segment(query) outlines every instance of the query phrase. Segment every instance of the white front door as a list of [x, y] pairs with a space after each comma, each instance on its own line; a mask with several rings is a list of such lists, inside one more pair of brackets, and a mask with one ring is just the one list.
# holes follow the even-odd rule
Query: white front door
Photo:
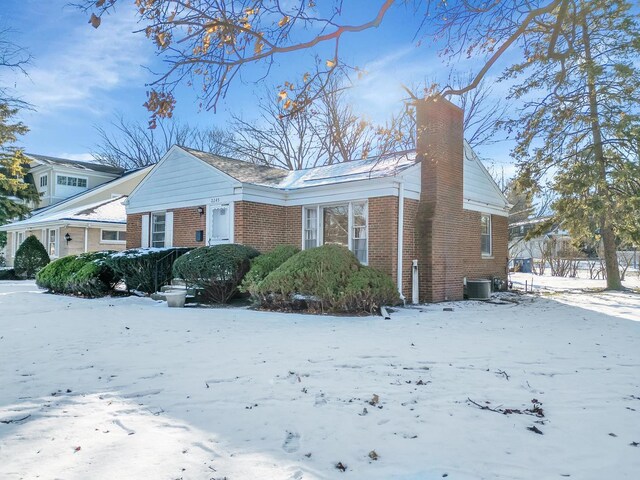
[[217, 204], [210, 206], [210, 224], [208, 245], [211, 245], [227, 243], [232, 243], [232, 212], [229, 204]]

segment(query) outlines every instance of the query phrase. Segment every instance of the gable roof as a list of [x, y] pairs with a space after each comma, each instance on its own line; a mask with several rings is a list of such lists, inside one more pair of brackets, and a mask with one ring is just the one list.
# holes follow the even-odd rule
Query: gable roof
[[187, 152], [231, 177], [243, 183], [247, 183], [263, 185], [276, 186], [280, 180], [286, 177], [289, 171], [279, 168], [255, 164], [245, 161], [205, 152], [186, 147], [180, 146], [178, 147]]
[[393, 176], [416, 163], [416, 151], [396, 152], [381, 156], [291, 171], [280, 168], [253, 164], [249, 162], [200, 151], [185, 147], [178, 147], [240, 182], [286, 190], [352, 181]]
[[68, 197], [61, 201], [44, 207], [32, 210], [31, 215], [38, 215], [44, 212], [64, 210], [70, 208], [70, 205], [80, 202], [94, 194], [116, 187], [132, 179], [133, 177], [138, 176], [142, 177], [141, 180], [153, 169], [153, 165], [148, 166], [127, 171], [119, 177], [101, 184], [89, 189]]
[[126, 224], [126, 210], [124, 204], [127, 196], [123, 195], [115, 198], [102, 201], [87, 205], [82, 205], [70, 208], [65, 210], [52, 212], [43, 212], [33, 216], [28, 219], [19, 221], [3, 226], [3, 229], [10, 228], [33, 227], [42, 224], [49, 224], [59, 222], [82, 222], [120, 224]]
[[87, 170], [96, 172], [120, 175], [126, 171], [122, 168], [116, 167], [89, 162], [66, 159], [36, 154], [25, 153], [25, 156], [39, 164], [48, 165], [57, 165], [82, 170]]

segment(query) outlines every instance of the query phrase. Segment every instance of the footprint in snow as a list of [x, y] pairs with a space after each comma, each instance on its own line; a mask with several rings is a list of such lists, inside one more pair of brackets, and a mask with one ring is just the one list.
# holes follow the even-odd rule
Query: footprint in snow
[[300, 434], [292, 432], [287, 432], [285, 440], [282, 447], [285, 452], [289, 453], [293, 453], [299, 450], [300, 446]]

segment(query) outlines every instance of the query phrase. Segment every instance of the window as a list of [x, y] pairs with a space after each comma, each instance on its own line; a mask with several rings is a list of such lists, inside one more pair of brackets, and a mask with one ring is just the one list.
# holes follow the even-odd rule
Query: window
[[66, 186], [82, 188], [87, 188], [87, 179], [75, 177], [67, 176], [57, 176], [57, 184], [62, 186]]
[[56, 256], [57, 248], [57, 231], [53, 229], [47, 231], [47, 251], [50, 257], [54, 257]]
[[492, 231], [491, 222], [491, 215], [485, 214], [481, 214], [481, 252], [482, 256], [491, 256], [492, 254], [491, 229]]
[[156, 248], [163, 248], [165, 245], [166, 217], [166, 213], [157, 213], [152, 215], [151, 245], [151, 247]]
[[343, 204], [308, 208], [304, 208], [303, 233], [303, 249], [312, 248], [322, 244], [336, 244], [345, 246], [353, 252], [361, 263], [368, 263], [368, 217], [367, 202], [354, 202]]
[[41, 188], [46, 187], [48, 183], [48, 179], [47, 175], [44, 175], [40, 177], [40, 186]]
[[335, 244], [347, 247], [349, 246], [349, 226], [348, 205], [338, 205], [340, 206], [323, 207], [323, 244]]
[[318, 244], [318, 240], [317, 236], [318, 230], [318, 210], [315, 206], [314, 208], [306, 208], [305, 211], [304, 238], [304, 249], [308, 249], [316, 247]]
[[218, 205], [211, 207], [212, 214], [211, 235], [211, 241], [221, 243], [230, 241], [230, 232], [231, 230], [230, 225], [229, 204], [225, 205]]
[[352, 245], [351, 249], [361, 263], [367, 263], [367, 203], [354, 203], [352, 206]]
[[126, 242], [126, 231], [102, 230], [101, 233], [101, 240], [104, 242]]
[[13, 254], [14, 258], [18, 249], [23, 242], [24, 240], [24, 232], [15, 232], [14, 235], [15, 241]]

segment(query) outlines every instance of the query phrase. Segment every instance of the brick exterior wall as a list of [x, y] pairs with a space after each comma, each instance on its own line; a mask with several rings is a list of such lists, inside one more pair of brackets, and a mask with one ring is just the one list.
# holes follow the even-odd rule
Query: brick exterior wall
[[141, 246], [142, 218], [143, 214], [127, 214], [126, 241], [126, 245], [127, 249], [136, 248], [142, 247]]
[[368, 261], [369, 265], [386, 273], [392, 277], [396, 282], [397, 274], [397, 241], [398, 197], [390, 196], [382, 197], [370, 198], [368, 204], [368, 221], [369, 219], [368, 232], [369, 236], [368, 243]]
[[250, 246], [261, 252], [267, 252], [279, 245], [287, 244], [300, 247], [302, 233], [302, 207], [298, 206], [287, 207], [243, 201], [234, 203], [234, 242]]
[[481, 254], [481, 213], [479, 212], [465, 210], [464, 229], [464, 234], [461, 240], [464, 247], [463, 255], [465, 276], [470, 279], [481, 278], [489, 279], [493, 277], [498, 277], [506, 281], [507, 277], [508, 249], [508, 218], [496, 215], [491, 215], [492, 231], [492, 256], [484, 259]]
[[[198, 206], [183, 208], [168, 210], [173, 212], [173, 246], [188, 247], [200, 247], [206, 245], [206, 213], [201, 214], [198, 211], [199, 205]], [[196, 241], [196, 231], [203, 230], [203, 241], [199, 242]], [[204, 210], [206, 212], [206, 205], [200, 205]]]

